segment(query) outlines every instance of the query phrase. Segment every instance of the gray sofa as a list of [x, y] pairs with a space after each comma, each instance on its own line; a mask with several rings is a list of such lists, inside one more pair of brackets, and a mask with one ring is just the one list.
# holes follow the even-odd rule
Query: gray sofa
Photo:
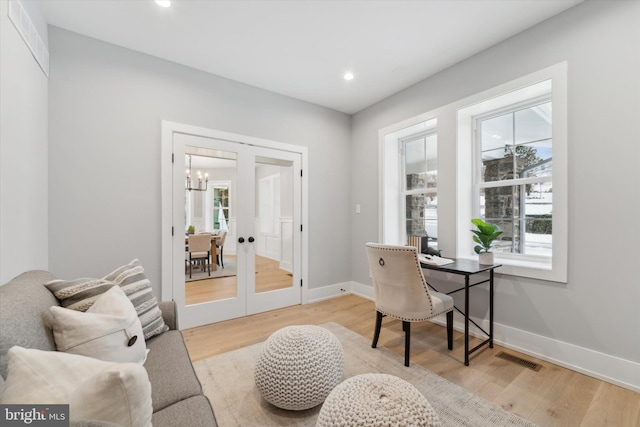
[[[201, 384], [196, 376], [181, 334], [176, 328], [175, 306], [174, 302], [159, 302], [165, 323], [169, 326], [170, 330], [147, 341], [147, 347], [150, 351], [144, 365], [151, 383], [153, 411], [152, 423], [154, 427], [173, 427], [177, 426], [202, 427], [217, 426], [214, 414], [208, 399], [203, 394]], [[43, 315], [52, 305], [59, 305], [58, 299], [43, 285], [56, 277], [46, 271], [27, 271], [0, 287], [0, 391], [7, 375], [7, 351], [14, 345], [35, 349], [56, 351], [52, 330], [45, 326]]]

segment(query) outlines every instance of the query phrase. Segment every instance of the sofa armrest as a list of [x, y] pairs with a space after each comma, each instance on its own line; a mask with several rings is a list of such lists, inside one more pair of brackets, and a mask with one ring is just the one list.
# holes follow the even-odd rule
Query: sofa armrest
[[159, 301], [158, 306], [161, 310], [164, 322], [168, 326], [170, 330], [177, 330], [177, 321], [176, 310], [177, 310], [175, 301]]

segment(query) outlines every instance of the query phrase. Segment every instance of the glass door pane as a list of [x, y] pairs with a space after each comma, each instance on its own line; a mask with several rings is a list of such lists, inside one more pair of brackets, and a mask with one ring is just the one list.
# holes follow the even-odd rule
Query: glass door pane
[[[232, 226], [235, 222], [235, 207], [231, 202], [237, 175], [237, 157], [235, 152], [209, 149], [186, 145], [185, 150], [185, 223], [187, 227], [185, 231], [185, 304], [191, 305], [237, 297], [238, 282], [236, 257], [229, 236]], [[194, 260], [189, 258], [189, 237], [204, 234], [211, 236], [209, 251], [209, 256], [205, 261], [198, 257]]]
[[[173, 204], [172, 283], [173, 297], [178, 307], [178, 319], [182, 328], [190, 328], [246, 315], [246, 276], [243, 269], [236, 266], [242, 262], [237, 257], [235, 244], [238, 212], [246, 211], [238, 195], [247, 192], [243, 177], [247, 171], [242, 165], [248, 161], [243, 159], [245, 147], [228, 141], [185, 134], [173, 134], [173, 178], [172, 182]], [[228, 201], [222, 198], [225, 192], [229, 195]], [[204, 241], [196, 242], [198, 237]], [[204, 246], [199, 248], [198, 243]]]
[[255, 215], [256, 246], [255, 257], [255, 293], [267, 292], [292, 287], [293, 280], [293, 161], [260, 156], [256, 156], [255, 165], [256, 210]]
[[301, 154], [265, 148], [254, 147], [252, 154], [251, 180], [254, 190], [251, 207], [249, 208], [251, 225], [249, 243], [246, 247], [247, 251], [247, 275], [255, 279], [253, 283], [248, 282], [247, 295], [247, 313], [251, 314], [301, 303]]

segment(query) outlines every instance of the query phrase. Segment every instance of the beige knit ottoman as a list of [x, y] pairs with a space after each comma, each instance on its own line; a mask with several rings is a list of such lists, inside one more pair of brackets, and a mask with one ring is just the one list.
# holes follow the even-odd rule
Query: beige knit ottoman
[[342, 378], [344, 366], [343, 349], [338, 339], [327, 329], [312, 325], [287, 326], [275, 332], [267, 339], [257, 360], [255, 370], [255, 383], [265, 400], [280, 408], [290, 410], [305, 410], [321, 404]]
[[316, 427], [354, 426], [389, 427], [411, 426], [422, 427], [441, 427], [440, 419], [427, 400], [413, 385], [402, 379], [391, 375], [383, 374], [363, 374], [349, 378], [333, 389], [320, 410]]

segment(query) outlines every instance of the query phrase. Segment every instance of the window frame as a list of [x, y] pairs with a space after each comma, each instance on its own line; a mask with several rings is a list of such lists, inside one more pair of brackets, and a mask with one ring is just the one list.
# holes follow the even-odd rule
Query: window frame
[[[386, 244], [407, 245], [405, 195], [406, 184], [404, 161], [404, 141], [420, 136], [434, 133], [438, 136], [438, 126], [437, 119], [433, 112], [415, 117], [379, 131], [379, 210], [380, 214], [379, 227], [379, 241]], [[438, 153], [440, 149], [438, 145]]]
[[[568, 178], [567, 167], [568, 163], [567, 114], [567, 66], [564, 62], [494, 88], [467, 99], [457, 111], [457, 198], [458, 210], [456, 224], [457, 232], [456, 257], [473, 259], [475, 255], [472, 249], [473, 245], [469, 231], [471, 219], [479, 214], [479, 198], [480, 188], [479, 169], [480, 149], [476, 141], [476, 124], [478, 119], [487, 116], [499, 115], [500, 111], [506, 112], [517, 110], [518, 105], [530, 105], [548, 97], [552, 104], [552, 147], [553, 169], [552, 175], [553, 191], [553, 217], [552, 252], [551, 258], [535, 255], [495, 253], [496, 263], [504, 264], [499, 273], [566, 283], [567, 279], [568, 217]], [[544, 85], [536, 86], [548, 81], [550, 93], [544, 93]]]
[[[493, 188], [509, 186], [521, 186], [529, 184], [548, 182], [553, 183], [553, 171], [548, 175], [540, 177], [514, 178], [495, 181], [487, 181], [483, 180], [482, 173], [483, 166], [482, 157], [482, 151], [481, 122], [487, 120], [509, 114], [514, 114], [520, 111], [546, 103], [552, 103], [551, 93], [531, 98], [504, 106], [473, 117], [474, 125], [473, 156], [473, 200], [473, 217], [481, 217], [485, 219], [481, 214], [480, 203], [480, 192], [488, 188]], [[550, 263], [552, 259], [552, 255], [536, 255], [532, 254], [501, 252], [497, 258], [527, 261], [533, 261], [541, 263]], [[526, 227], [526, 221], [521, 218], [522, 226]], [[553, 139], [549, 138], [552, 142], [551, 146], [553, 151]], [[515, 142], [514, 137], [514, 147], [518, 146]]]

